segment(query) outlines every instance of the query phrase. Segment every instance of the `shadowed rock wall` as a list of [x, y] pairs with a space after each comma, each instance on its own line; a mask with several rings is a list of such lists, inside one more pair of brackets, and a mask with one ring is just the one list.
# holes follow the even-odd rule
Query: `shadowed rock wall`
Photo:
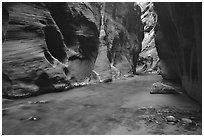
[[104, 25], [105, 23], [104, 29], [106, 34], [105, 39], [106, 44], [108, 49], [108, 55], [107, 55], [110, 62], [115, 66], [119, 65], [122, 62], [127, 62], [126, 64], [130, 66], [131, 70], [135, 75], [136, 71], [136, 67], [138, 58], [142, 47], [141, 43], [144, 37], [144, 32], [142, 23], [141, 18], [141, 10], [139, 6], [134, 3], [116, 2], [113, 3], [109, 2], [110, 3], [105, 3], [105, 14]]
[[189, 95], [201, 103], [202, 101], [202, 41], [201, 39], [202, 35], [202, 3], [155, 3], [155, 9], [158, 15], [158, 24], [155, 30], [156, 34], [156, 38], [155, 42], [159, 57], [161, 61], [162, 74], [163, 78], [167, 79], [181, 83], [182, 86]]
[[[67, 75], [68, 79], [72, 79], [77, 82], [82, 81], [91, 76], [92, 71], [94, 68], [95, 61], [97, 57], [98, 53], [99, 41], [99, 27], [98, 23], [101, 20], [96, 20], [99, 18], [95, 18], [95, 12], [92, 7], [89, 3], [66, 3], [61, 2], [57, 3], [48, 3], [47, 6], [50, 12], [53, 19], [51, 22], [53, 22], [54, 26], [58, 26], [59, 30], [59, 34], [61, 31], [61, 39], [60, 34], [58, 35], [54, 34], [55, 30], [55, 27], [51, 27], [54, 29], [50, 29], [50, 27], [46, 27], [45, 32], [45, 37], [48, 49], [51, 54], [57, 59], [65, 65], [64, 70], [66, 70], [65, 74]], [[66, 51], [74, 53], [71, 55]], [[61, 50], [57, 50], [62, 46]], [[58, 38], [55, 38], [55, 36], [59, 36]], [[51, 35], [53, 31], [53, 35]], [[56, 40], [58, 41], [56, 44]]]

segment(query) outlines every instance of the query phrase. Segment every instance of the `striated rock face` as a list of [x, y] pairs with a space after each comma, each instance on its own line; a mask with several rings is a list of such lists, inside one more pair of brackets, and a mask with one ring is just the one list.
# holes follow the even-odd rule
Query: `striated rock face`
[[46, 22], [46, 14], [50, 13], [44, 8], [36, 4], [30, 3], [3, 3], [3, 5], [9, 14], [9, 22], [7, 27], [7, 31], [4, 42], [2, 46], [2, 65], [3, 77], [2, 82], [3, 92], [3, 96], [10, 97], [21, 96], [25, 96], [29, 94], [36, 94], [38, 91], [43, 93], [45, 89], [50, 90], [54, 90], [54, 84], [56, 84], [63, 79], [60, 80], [60, 77], [57, 78], [57, 72], [52, 69], [51, 65], [47, 63], [42, 52], [42, 47], [45, 46], [42, 27], [46, 26], [40, 22]]
[[[95, 46], [99, 43], [98, 42], [99, 33], [98, 28], [100, 26], [97, 26], [96, 21], [98, 24], [99, 20], [97, 22], [94, 15], [94, 12], [90, 4], [86, 3], [65, 3], [59, 2], [61, 3], [52, 3], [48, 4], [48, 8], [51, 14], [51, 15], [59, 28], [64, 38], [64, 41], [67, 47], [75, 47], [80, 45], [80, 49], [79, 52], [84, 56], [88, 57], [89, 56], [93, 56], [93, 58], [96, 58], [98, 47], [99, 46]], [[92, 54], [96, 53], [96, 55]], [[88, 45], [89, 47], [86, 46]]]
[[[9, 98], [16, 98], [24, 96], [36, 95], [45, 92], [61, 91], [68, 82], [67, 74], [71, 78], [83, 80], [91, 75], [98, 52], [98, 40], [100, 21], [97, 17], [95, 21], [95, 14], [91, 7], [88, 3], [13, 3], [3, 3], [4, 11], [3, 22], [3, 26], [7, 32], [3, 30], [4, 41], [2, 49], [3, 57], [2, 67], [3, 69], [3, 96]], [[53, 10], [57, 7], [57, 11]], [[9, 22], [7, 21], [9, 16]]]
[[[105, 3], [105, 9], [104, 28], [105, 32], [106, 36], [105, 35], [105, 40], [107, 47], [107, 56], [109, 60], [109, 61], [112, 65], [117, 67], [122, 71], [120, 68], [122, 64], [130, 67], [125, 70], [124, 69], [124, 74], [131, 70], [135, 75], [136, 71], [136, 67], [138, 58], [142, 47], [141, 43], [144, 37], [143, 24], [142, 26], [141, 17], [141, 11], [139, 6], [134, 4], [135, 3], [119, 3], [115, 2], [117, 3]], [[126, 62], [127, 63], [122, 63], [122, 62]]]
[[[72, 79], [79, 82], [82, 81], [91, 76], [98, 53], [99, 35], [99, 29], [97, 24], [100, 20], [96, 21], [94, 14], [95, 13], [92, 8], [90, 4], [86, 3], [65, 3], [59, 2], [61, 3], [48, 3], [47, 6], [50, 12], [53, 19], [51, 22], [53, 23], [53, 27], [49, 26], [45, 28], [45, 37], [48, 49], [52, 56], [58, 60], [66, 66], [62, 69], [66, 71], [64, 75], [67, 75], [68, 79]], [[58, 32], [57, 28], [55, 26], [58, 26], [59, 30]]]
[[158, 64], [159, 60], [157, 52], [155, 45], [155, 33], [154, 29], [157, 23], [157, 15], [154, 9], [154, 4], [150, 2], [142, 2], [138, 4], [140, 5], [142, 12], [142, 16], [141, 14], [142, 21], [144, 25], [144, 29], [145, 33], [144, 38], [142, 42], [142, 49], [139, 56], [139, 61], [138, 66], [141, 65], [142, 65], [142, 69], [139, 70], [142, 72], [152, 72], [150, 73], [157, 71], [159, 74], [159, 69]]
[[[190, 95], [201, 103], [201, 81], [202, 77], [201, 62], [201, 47], [202, 21], [201, 12], [202, 10], [201, 3], [154, 3], [155, 8], [153, 9], [152, 3], [145, 3], [150, 8], [144, 8], [141, 13], [140, 7], [134, 3], [61, 3], [3, 3], [2, 12], [2, 37], [3, 41], [2, 54], [3, 59], [2, 64], [3, 71], [2, 75], [3, 79], [3, 95], [7, 97], [24, 96], [32, 94], [35, 95], [44, 92], [58, 91], [64, 88], [71, 79], [78, 82], [83, 81], [94, 73], [93, 69], [96, 68], [101, 71], [105, 72], [107, 68], [98, 69], [100, 65], [103, 66], [108, 66], [117, 71], [117, 69], [124, 74], [130, 71], [135, 75], [139, 54], [143, 48], [141, 57], [147, 58], [150, 52], [154, 61], [158, 62], [154, 44], [160, 59], [160, 67], [163, 78], [174, 81], [181, 84], [186, 91]], [[99, 29], [105, 34], [104, 41], [100, 43], [102, 48], [99, 50]], [[98, 49], [100, 53], [97, 66], [95, 64], [98, 54]], [[158, 24], [154, 30], [156, 20], [158, 19]], [[145, 23], [145, 30], [140, 15]], [[107, 62], [101, 62], [105, 57]], [[144, 40], [144, 31], [146, 32]], [[103, 9], [103, 17], [101, 12]], [[156, 34], [156, 39], [153, 38]], [[144, 46], [142, 48], [142, 41]], [[150, 32], [148, 36], [146, 34]]]
[[[7, 32], [6, 39], [11, 40], [28, 39], [30, 38], [41, 37], [43, 36], [43, 32], [41, 28], [46, 24], [44, 24], [46, 21], [46, 17], [49, 13], [45, 8], [40, 5], [40, 3], [37, 4], [33, 3], [5, 3], [4, 1], [3, 5], [4, 13], [8, 12], [9, 20], [7, 16], [7, 21], [9, 21], [9, 24], [7, 26]], [[6, 18], [5, 15], [7, 14], [4, 14], [4, 18]]]
[[155, 9], [158, 15], [158, 24], [155, 30], [156, 34], [156, 38], [155, 42], [159, 57], [161, 61], [162, 69], [162, 74], [165, 79], [174, 80], [172, 81], [180, 82], [182, 86], [189, 95], [201, 103], [202, 101], [202, 88], [201, 84], [202, 78], [202, 42], [201, 38], [202, 34], [202, 3], [155, 3]]

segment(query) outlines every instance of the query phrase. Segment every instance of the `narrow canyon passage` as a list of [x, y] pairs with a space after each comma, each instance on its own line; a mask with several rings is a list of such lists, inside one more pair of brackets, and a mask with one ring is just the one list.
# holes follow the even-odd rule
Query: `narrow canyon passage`
[[48, 2], [2, 2], [2, 135], [9, 135], [132, 135], [198, 135], [202, 134], [202, 16], [202, 2], [184, 2], [180, 3], [174, 2]]
[[[91, 85], [71, 90], [58, 93], [52, 93], [30, 98], [11, 101], [12, 100], [3, 99], [3, 117], [2, 121], [3, 131], [4, 134], [63, 134], [141, 134], [201, 134], [202, 130], [201, 124], [202, 122], [201, 107], [184, 94], [149, 94], [152, 84], [162, 80], [161, 76], [155, 75], [145, 75], [116, 81], [112, 83], [100, 84]], [[168, 116], [174, 116], [178, 121], [172, 124], [166, 120]], [[194, 118], [193, 123], [187, 123], [181, 118]]]

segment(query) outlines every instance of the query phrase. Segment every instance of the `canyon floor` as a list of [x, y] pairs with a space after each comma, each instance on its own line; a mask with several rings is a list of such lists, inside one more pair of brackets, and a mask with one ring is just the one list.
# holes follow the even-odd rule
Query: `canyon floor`
[[[100, 135], [107, 134], [109, 135], [134, 134], [202, 134], [202, 109], [199, 105], [184, 94], [150, 94], [152, 84], [162, 80], [161, 76], [154, 74], [150, 74], [146, 75], [141, 75], [129, 78], [117, 80], [109, 83], [102, 83], [94, 84], [57, 93], [51, 93], [24, 99], [13, 100], [3, 99], [2, 122], [2, 130], [5, 135], [10, 134], [14, 135], [23, 134], [40, 135], [46, 134], [50, 135], [55, 134], [70, 134], [75, 135], [96, 134]], [[173, 122], [167, 122], [167, 116], [172, 116], [177, 120]], [[192, 120], [190, 123], [183, 121], [182, 118], [187, 118]]]

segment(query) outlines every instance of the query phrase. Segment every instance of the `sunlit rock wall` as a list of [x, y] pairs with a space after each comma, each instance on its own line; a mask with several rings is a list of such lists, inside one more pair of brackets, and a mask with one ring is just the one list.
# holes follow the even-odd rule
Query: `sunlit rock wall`
[[[97, 16], [89, 3], [65, 3], [67, 9], [71, 10], [63, 13], [63, 3], [3, 3], [4, 11], [2, 25], [7, 24], [7, 11], [9, 14], [9, 19], [8, 26], [3, 28], [8, 32], [4, 31], [4, 41], [2, 45], [2, 50], [3, 90], [3, 96], [6, 97], [16, 98], [20, 97], [40, 94], [43, 92], [50, 92], [62, 90], [67, 82], [67, 78], [62, 70], [50, 64], [45, 58], [44, 53], [44, 49], [48, 49], [57, 60], [61, 61], [64, 56], [60, 58], [62, 55], [60, 50], [58, 56], [54, 53], [58, 52], [52, 49], [60, 49], [59, 43], [65, 43], [68, 48], [71, 48], [84, 57], [87, 57], [94, 62], [97, 56], [98, 46], [98, 39], [100, 22], [100, 18], [95, 18]], [[61, 35], [53, 37], [56, 31], [49, 34], [47, 41], [45, 41], [45, 35], [44, 30], [45, 26], [54, 26], [55, 30], [59, 31]], [[60, 4], [62, 4], [61, 10], [55, 11], [53, 6], [60, 7]], [[54, 48], [49, 46], [49, 50], [47, 44], [51, 44]], [[76, 69], [84, 69], [79, 67]]]

